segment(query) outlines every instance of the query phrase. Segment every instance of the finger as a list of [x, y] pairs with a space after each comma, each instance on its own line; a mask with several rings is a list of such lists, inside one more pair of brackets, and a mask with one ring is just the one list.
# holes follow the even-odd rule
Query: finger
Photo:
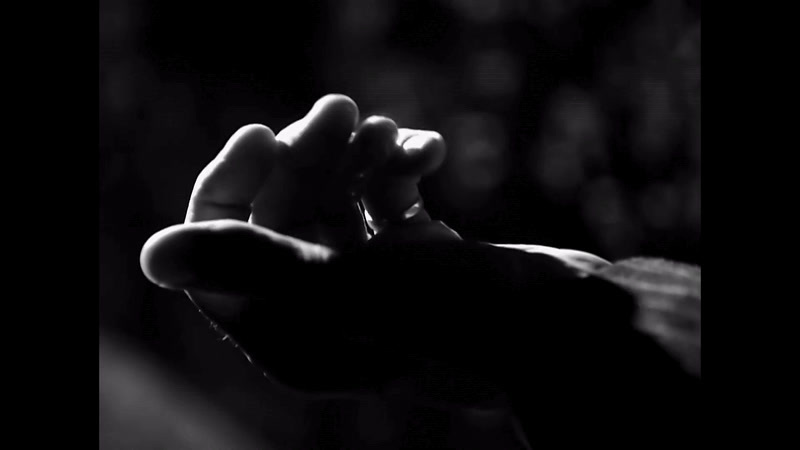
[[398, 174], [426, 176], [438, 169], [444, 161], [446, 154], [446, 146], [443, 138], [439, 133], [432, 131], [401, 128], [398, 134], [398, 144], [402, 151], [395, 153], [387, 169], [393, 173]]
[[[258, 191], [273, 168], [276, 157], [277, 142], [273, 133], [270, 129], [261, 125], [248, 125], [238, 130], [229, 140], [224, 148], [199, 176], [192, 194], [185, 223], [214, 220], [223, 218], [246, 221], [251, 212], [251, 205]], [[240, 299], [231, 296], [202, 292], [195, 292], [190, 297], [196, 303], [204, 303], [216, 318], [235, 317], [242, 306]], [[170, 283], [174, 279], [184, 275], [179, 272], [182, 267], [165, 265], [169, 260], [162, 257], [155, 259], [148, 257], [142, 261], [147, 261], [145, 274], [155, 274], [162, 278], [161, 283]], [[159, 249], [155, 246], [146, 246], [142, 256], [147, 256], [152, 249]], [[149, 242], [162, 245], [170, 239], [162, 241], [157, 240]], [[165, 233], [161, 238], [168, 238], [171, 233]]]
[[394, 121], [388, 118], [379, 116], [371, 116], [363, 122], [352, 136], [346, 153], [339, 164], [333, 185], [342, 190], [349, 190], [350, 196], [355, 199], [360, 193], [359, 191], [373, 174], [375, 170], [382, 166], [391, 155], [398, 139], [398, 128]]
[[305, 168], [314, 167], [322, 169], [329, 169], [328, 164], [337, 160], [344, 151], [348, 140], [357, 125], [359, 112], [356, 103], [347, 96], [339, 94], [328, 94], [318, 100], [304, 118], [290, 125], [277, 134], [277, 140], [281, 143], [283, 156], [294, 168]]
[[253, 205], [250, 222], [287, 234], [306, 239], [313, 239], [318, 231], [314, 225], [321, 195], [334, 170], [334, 162], [340, 160], [346, 149], [358, 117], [357, 107], [351, 99], [342, 95], [328, 95], [319, 100], [305, 117], [278, 133], [280, 163], [261, 188]]
[[140, 262], [145, 275], [154, 283], [162, 287], [178, 290], [195, 289], [210, 292], [239, 295], [264, 294], [264, 285], [269, 291], [276, 283], [273, 277], [282, 276], [311, 264], [324, 262], [331, 257], [332, 251], [328, 248], [303, 241], [239, 221], [225, 219], [178, 225], [167, 228], [153, 235], [145, 244], [140, 256]]
[[[434, 132], [422, 132], [415, 130], [401, 129], [398, 134], [397, 146], [393, 148], [385, 164], [380, 171], [369, 184], [364, 196], [365, 207], [373, 219], [380, 220], [402, 216], [403, 212], [420, 199], [418, 184], [421, 178], [440, 165], [445, 153], [445, 143], [439, 134]], [[427, 213], [422, 212], [421, 218], [425, 217]]]
[[226, 218], [246, 221], [251, 212], [251, 204], [267, 176], [274, 166], [277, 144], [273, 131], [262, 125], [248, 125], [238, 130], [228, 141], [225, 146], [212, 162], [207, 165], [198, 177], [192, 193], [186, 218], [186, 223]]
[[[397, 236], [399, 239], [413, 238], [414, 233], [409, 226], [431, 222], [431, 218], [424, 206], [418, 185], [422, 177], [435, 171], [443, 162], [446, 152], [444, 141], [438, 133], [430, 131], [399, 129], [397, 142], [386, 162], [368, 183], [363, 197], [363, 201], [371, 227], [379, 234], [393, 234], [402, 230]], [[439, 223], [441, 234], [451, 239], [460, 239], [456, 233]], [[432, 230], [436, 227], [424, 226], [413, 229], [418, 230]]]
[[375, 169], [386, 160], [395, 144], [397, 136], [397, 126], [392, 120], [383, 117], [373, 116], [364, 121], [353, 135], [350, 143], [327, 187], [323, 191], [320, 201], [319, 216], [319, 242], [337, 249], [349, 248], [366, 242], [369, 236], [364, 219], [357, 202], [366, 183], [371, 177]]

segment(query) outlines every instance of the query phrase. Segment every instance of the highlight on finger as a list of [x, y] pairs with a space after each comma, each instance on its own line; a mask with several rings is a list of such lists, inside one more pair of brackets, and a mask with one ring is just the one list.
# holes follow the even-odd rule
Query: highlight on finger
[[240, 128], [228, 141], [222, 150], [203, 170], [196, 181], [191, 197], [186, 219], [186, 223], [225, 218], [246, 221], [250, 214], [250, 206], [274, 165], [277, 147], [275, 136], [271, 129], [263, 125], [252, 124]]

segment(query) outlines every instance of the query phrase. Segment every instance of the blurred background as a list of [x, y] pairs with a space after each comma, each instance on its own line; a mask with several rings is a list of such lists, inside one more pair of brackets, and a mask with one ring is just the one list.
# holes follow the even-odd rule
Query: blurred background
[[700, 265], [700, 0], [375, 0], [168, 2], [150, 0], [101, 0], [99, 6], [100, 448], [363, 448], [442, 447], [445, 440], [458, 448], [496, 448], [485, 434], [428, 407], [390, 408], [380, 401], [355, 404], [304, 401], [272, 389], [231, 345], [223, 341], [181, 295], [156, 289], [142, 276], [137, 258], [144, 240], [160, 229], [182, 221], [195, 177], [241, 125], [261, 122], [276, 131], [304, 115], [316, 99], [329, 92], [348, 94], [358, 103], [363, 116], [385, 114], [402, 126], [438, 130], [448, 143], [448, 158], [440, 171], [421, 186], [430, 212], [467, 238], [502, 243], [530, 243], [586, 250], [612, 260], [633, 256], [657, 256]]

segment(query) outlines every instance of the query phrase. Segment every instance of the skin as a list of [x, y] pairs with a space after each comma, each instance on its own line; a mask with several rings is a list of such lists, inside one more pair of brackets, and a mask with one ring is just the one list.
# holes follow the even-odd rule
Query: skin
[[[200, 311], [236, 344], [270, 381], [296, 392], [321, 398], [385, 395], [401, 383], [415, 387], [413, 394], [428, 402], [457, 410], [514, 412], [529, 439], [542, 424], [535, 405], [552, 405], [552, 424], [565, 417], [558, 407], [565, 397], [536, 393], [539, 386], [531, 382], [572, 384], [566, 396], [600, 395], [599, 383], [662, 382], [661, 374], [674, 372], [668, 360], [631, 365], [628, 361], [646, 361], [637, 354], [651, 354], [628, 329], [632, 303], [625, 293], [591, 275], [610, 263], [586, 252], [530, 245], [495, 245], [466, 241], [423, 209], [408, 221], [395, 220], [419, 198], [418, 182], [441, 166], [447, 149], [441, 135], [432, 131], [400, 128], [388, 117], [371, 117], [360, 122], [357, 105], [344, 95], [328, 95], [317, 101], [306, 116], [276, 134], [264, 125], [247, 125], [235, 133], [215, 159], [198, 176], [184, 222], [153, 234], [141, 251], [141, 265], [146, 277], [163, 288], [185, 291]], [[579, 382], [586, 367], [599, 367], [599, 357], [619, 362], [613, 376], [593, 378], [598, 386]], [[531, 359], [530, 354], [544, 363], [535, 373], [524, 367]], [[358, 204], [363, 204], [374, 228], [369, 228]], [[476, 303], [454, 300], [466, 298], [488, 299]], [[533, 306], [536, 316], [523, 311]]]

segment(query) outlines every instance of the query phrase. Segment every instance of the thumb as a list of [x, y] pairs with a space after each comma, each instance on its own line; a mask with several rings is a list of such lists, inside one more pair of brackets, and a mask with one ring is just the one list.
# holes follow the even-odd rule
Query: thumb
[[[277, 233], [265, 228], [234, 220], [215, 220], [171, 226], [153, 235], [144, 245], [140, 257], [140, 263], [144, 273], [150, 281], [164, 288], [178, 290], [197, 289], [210, 292], [251, 296], [255, 295], [262, 296], [272, 290], [280, 277], [282, 282], [286, 281], [286, 277], [308, 272], [307, 266], [327, 261], [334, 253], [329, 248]], [[302, 280], [293, 279], [296, 283]]]

